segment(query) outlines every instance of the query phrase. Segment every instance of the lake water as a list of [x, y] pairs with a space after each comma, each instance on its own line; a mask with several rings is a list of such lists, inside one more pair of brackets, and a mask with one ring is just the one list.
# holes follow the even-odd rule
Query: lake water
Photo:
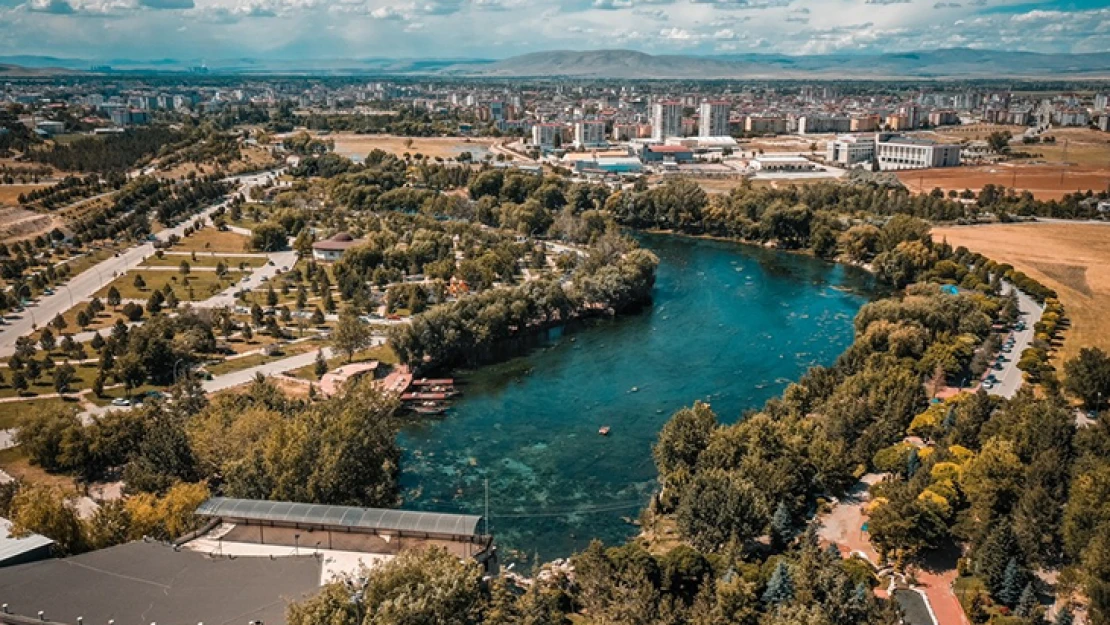
[[[650, 235], [641, 242], [660, 257], [653, 306], [638, 315], [597, 322], [566, 333], [554, 331], [544, 345], [514, 360], [455, 375], [463, 382], [463, 395], [446, 416], [408, 427], [402, 434], [404, 507], [431, 511], [483, 513], [488, 478], [491, 527], [505, 560], [562, 557], [582, 548], [595, 536], [609, 543], [621, 542], [638, 531], [627, 519], [636, 518], [657, 485], [650, 450], [659, 430], [674, 411], [700, 399], [710, 403], [722, 422], [734, 422], [745, 409], [758, 408], [814, 364], [830, 364], [851, 343], [853, 315], [875, 295], [873, 278], [862, 271], [805, 257], [727, 243]], [[607, 438], [597, 434], [603, 424], [613, 429]]]

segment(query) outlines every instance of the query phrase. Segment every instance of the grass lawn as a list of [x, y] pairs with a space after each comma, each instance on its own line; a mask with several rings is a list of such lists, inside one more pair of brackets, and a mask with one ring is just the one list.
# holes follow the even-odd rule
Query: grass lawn
[[[192, 297], [189, 296], [189, 290], [184, 284], [184, 278], [179, 272], [159, 270], [145, 272], [134, 270], [119, 277], [96, 293], [97, 297], [106, 298], [108, 290], [113, 286], [118, 289], [123, 299], [136, 299], [147, 300], [154, 289], [161, 290], [166, 283], [170, 284], [180, 301], [201, 301], [219, 293], [242, 279], [243, 272], [232, 271], [221, 278], [214, 272], [196, 272], [188, 275], [188, 284], [192, 289]], [[133, 286], [136, 274], [142, 275], [146, 287], [141, 290]]]
[[197, 252], [194, 257], [177, 254], [169, 254], [159, 258], [154, 255], [150, 256], [143, 261], [141, 266], [179, 267], [182, 261], [186, 261], [193, 267], [215, 267], [221, 262], [230, 270], [239, 269], [241, 265], [244, 269], [263, 267], [268, 261], [265, 257], [239, 256], [224, 254]]
[[220, 231], [209, 226], [184, 239], [173, 247], [173, 251], [195, 251], [200, 252], [235, 253], [248, 251], [249, 237], [228, 231]]
[[0, 430], [13, 428], [20, 417], [24, 416], [34, 410], [49, 407], [63, 406], [78, 409], [80, 404], [75, 400], [64, 400], [55, 398], [35, 399], [18, 402], [6, 402], [0, 403]]
[[71, 276], [75, 276], [89, 269], [93, 266], [113, 256], [116, 251], [109, 249], [97, 249], [88, 254], [73, 259], [66, 262]]
[[0, 468], [16, 479], [30, 484], [52, 486], [60, 488], [71, 493], [76, 493], [75, 480], [69, 476], [48, 473], [40, 468], [31, 464], [21, 447], [17, 446], [6, 450], [0, 450]]
[[212, 365], [208, 365], [204, 368], [214, 376], [219, 376], [287, 358], [309, 352], [314, 352], [322, 347], [322, 342], [314, 340], [310, 340], [283, 346], [281, 355], [269, 356], [261, 353], [223, 361]]
[[[62, 318], [66, 321], [66, 325], [60, 334], [55, 327], [49, 326], [60, 344], [62, 334], [73, 334], [85, 331], [101, 330], [112, 327], [117, 319], [124, 317], [110, 308], [108, 308], [97, 315], [95, 319], [90, 320], [90, 324], [84, 328], [78, 327], [76, 318], [78, 312], [86, 308], [87, 302], [75, 302], [76, 306], [62, 313]], [[30, 335], [37, 341], [41, 335], [43, 325]]]
[[[53, 383], [53, 372], [44, 371], [37, 381], [30, 384], [30, 388], [21, 395], [17, 394], [15, 390], [10, 384], [11, 372], [9, 371], [5, 373], [5, 384], [0, 387], [0, 398], [10, 398], [20, 396], [29, 398], [56, 393]], [[90, 364], [73, 365], [77, 376], [70, 385], [70, 392], [74, 393], [91, 388], [98, 370], [96, 364]], [[58, 358], [55, 366], [60, 366], [64, 363]]]
[[[106, 389], [103, 397], [98, 397], [91, 393], [87, 395], [87, 399], [98, 406], [109, 406], [113, 399], [129, 397], [123, 386], [117, 388]], [[131, 390], [130, 397], [135, 397], [150, 391], [157, 391], [168, 394], [166, 387], [157, 385], [146, 384]]]

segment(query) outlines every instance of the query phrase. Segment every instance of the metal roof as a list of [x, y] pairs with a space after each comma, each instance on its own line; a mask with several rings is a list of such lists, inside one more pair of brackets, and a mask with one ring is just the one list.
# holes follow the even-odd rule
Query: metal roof
[[353, 528], [459, 536], [479, 536], [480, 516], [355, 507], [214, 497], [201, 504], [195, 513], [201, 516], [230, 518], [277, 523], [311, 525], [345, 528]]
[[53, 544], [52, 540], [43, 536], [33, 533], [20, 538], [13, 538], [10, 533], [12, 523], [6, 519], [0, 517], [0, 563], [24, 554]]

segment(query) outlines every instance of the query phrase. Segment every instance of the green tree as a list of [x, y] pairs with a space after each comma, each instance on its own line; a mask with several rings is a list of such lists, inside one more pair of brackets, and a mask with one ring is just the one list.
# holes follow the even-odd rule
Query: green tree
[[731, 542], [741, 544], [758, 536], [762, 531], [767, 521], [764, 501], [759, 491], [749, 480], [734, 472], [713, 469], [698, 471], [682, 494], [676, 513], [679, 530], [695, 547], [707, 551], [714, 551]]
[[91, 321], [88, 314], [85, 310], [79, 310], [76, 315], [76, 322], [78, 326], [83, 330], [89, 325]]
[[371, 345], [372, 336], [369, 326], [362, 322], [352, 307], [347, 307], [340, 315], [332, 335], [332, 344], [337, 351], [346, 355], [347, 362], [351, 362], [355, 353]]
[[326, 358], [325, 358], [322, 350], [318, 350], [314, 364], [314, 371], [318, 379], [328, 372], [329, 367]]
[[1065, 378], [1065, 388], [1074, 395], [1083, 401], [1088, 408], [1095, 409], [1101, 408], [1101, 402], [1110, 399], [1110, 356], [1097, 347], [1089, 348], [1083, 347], [1077, 356], [1067, 361], [1064, 366]]
[[780, 559], [777, 564], [769, 580], [762, 598], [762, 602], [774, 605], [779, 605], [787, 603], [793, 600], [795, 590], [791, 572], [787, 564], [784, 560]]
[[62, 555], [71, 555], [80, 553], [86, 549], [82, 524], [73, 507], [67, 504], [64, 494], [57, 488], [46, 486], [30, 486], [22, 489], [12, 500], [11, 509], [12, 535], [16, 537], [24, 536], [30, 533], [36, 533], [54, 540], [54, 548]]
[[146, 288], [146, 283], [142, 275], [137, 272], [133, 280], [133, 286], [137, 289], [141, 291]]
[[65, 364], [55, 369], [53, 375], [54, 389], [60, 394], [64, 394], [70, 391], [70, 386], [76, 378], [76, 370], [71, 365]]
[[784, 501], [780, 501], [771, 519], [771, 536], [773, 544], [780, 548], [788, 544], [793, 540], [795, 532], [793, 524], [793, 520], [788, 507]]
[[56, 340], [54, 335], [50, 328], [46, 326], [42, 331], [40, 336], [39, 343], [42, 349], [47, 352], [53, 351], [56, 346]]

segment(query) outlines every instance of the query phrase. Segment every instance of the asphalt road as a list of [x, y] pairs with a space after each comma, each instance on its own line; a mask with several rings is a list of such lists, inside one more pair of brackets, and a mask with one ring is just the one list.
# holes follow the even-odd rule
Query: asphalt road
[[[98, 264], [57, 287], [53, 295], [43, 297], [20, 313], [6, 317], [7, 324], [0, 326], [0, 357], [10, 356], [14, 351], [16, 339], [33, 331], [35, 326], [42, 326], [80, 301], [91, 297], [94, 293], [113, 280], [115, 276], [122, 274], [136, 267], [156, 250], [150, 242], [129, 249]], [[272, 173], [265, 172], [260, 174], [231, 178], [240, 185], [239, 191], [246, 193], [250, 187], [263, 183]], [[160, 231], [154, 236], [163, 241], [174, 235], [183, 236], [184, 229], [194, 222], [194, 217], [175, 227]], [[228, 202], [224, 201], [203, 211], [198, 217], [206, 218]]]
[[1005, 357], [1004, 368], [1000, 371], [992, 369], [999, 381], [987, 393], [1007, 398], [1013, 397], [1021, 386], [1024, 380], [1024, 374], [1016, 365], [1023, 351], [1031, 345], [1034, 337], [1034, 325], [1040, 320], [1043, 310], [1041, 306], [1028, 295], [1018, 290], [1018, 307], [1021, 314], [1021, 320], [1025, 322], [1025, 330], [1012, 332], [1015, 339], [1012, 351], [1008, 354], [1000, 354]]

